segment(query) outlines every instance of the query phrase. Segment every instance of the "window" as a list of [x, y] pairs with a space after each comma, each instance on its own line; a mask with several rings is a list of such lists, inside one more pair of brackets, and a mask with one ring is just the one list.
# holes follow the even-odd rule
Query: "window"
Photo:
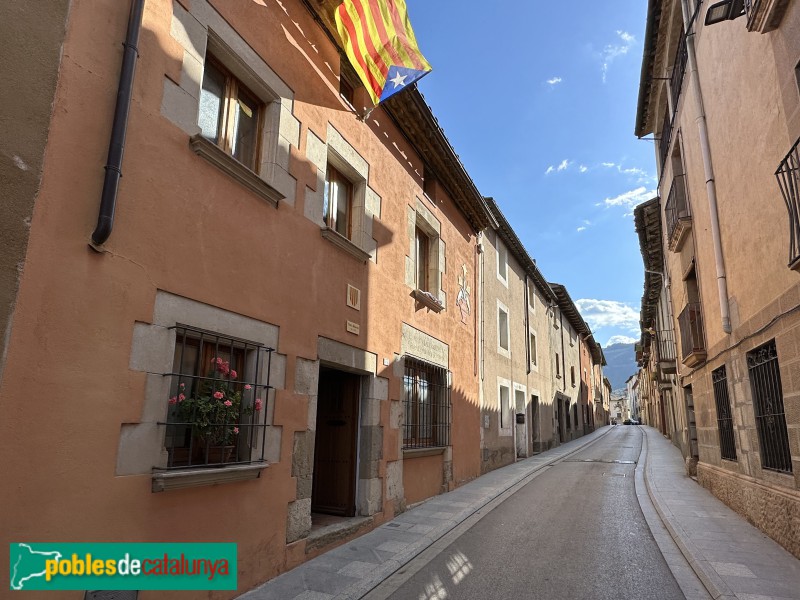
[[339, 92], [341, 97], [345, 100], [352, 106], [354, 105], [354, 89], [344, 78], [340, 76], [340, 83]]
[[497, 276], [506, 286], [508, 282], [508, 268], [507, 264], [508, 258], [506, 247], [497, 235]]
[[430, 238], [419, 227], [415, 227], [415, 254], [416, 276], [416, 286], [419, 291], [431, 292], [429, 281]]
[[746, 354], [757, 429], [761, 452], [761, 461], [763, 469], [792, 473], [792, 466], [778, 361], [776, 346], [774, 340]]
[[404, 406], [403, 447], [410, 449], [415, 448], [442, 447], [450, 445], [450, 430], [452, 415], [450, 396], [450, 375], [448, 369], [406, 356], [405, 361], [403, 402]]
[[574, 366], [570, 366], [570, 370], [571, 382], [572, 387], [575, 387], [576, 385], [575, 367]]
[[532, 281], [529, 281], [528, 286], [528, 308], [530, 312], [535, 313], [536, 299], [535, 288]]
[[555, 357], [556, 377], [559, 378], [561, 377], [561, 373], [560, 366], [561, 366], [559, 354], [557, 353], [556, 352]]
[[506, 307], [498, 304], [498, 345], [500, 350], [508, 353], [510, 348], [509, 339], [509, 326], [508, 311]]
[[499, 422], [501, 430], [510, 427], [509, 419], [510, 401], [510, 388], [506, 385], [501, 384], [499, 387]]
[[716, 407], [721, 458], [734, 461], [737, 460], [732, 414], [727, 385], [726, 367], [724, 365], [712, 372], [712, 378], [714, 395]]
[[800, 91], [800, 63], [799, 61], [795, 68], [795, 75], [798, 88], [798, 91]]
[[[168, 455], [167, 469], [245, 463], [264, 460], [266, 427], [263, 416], [266, 412], [265, 402], [268, 396], [268, 356], [273, 350], [262, 345], [183, 326], [177, 326], [172, 373], [165, 374], [170, 380], [169, 410], [166, 424], [165, 445]], [[261, 448], [257, 457], [254, 448]]]
[[344, 237], [350, 239], [352, 234], [350, 218], [352, 213], [352, 183], [348, 180], [337, 170], [333, 166], [328, 165], [326, 173], [323, 201], [323, 217], [326, 225]]
[[213, 57], [209, 55], [206, 59], [200, 96], [198, 124], [204, 137], [215, 144], [251, 170], [257, 171], [259, 162], [259, 142], [263, 109], [263, 103]]
[[529, 334], [529, 343], [530, 361], [531, 365], [535, 367], [538, 365], [537, 354], [537, 349], [536, 334], [532, 330]]

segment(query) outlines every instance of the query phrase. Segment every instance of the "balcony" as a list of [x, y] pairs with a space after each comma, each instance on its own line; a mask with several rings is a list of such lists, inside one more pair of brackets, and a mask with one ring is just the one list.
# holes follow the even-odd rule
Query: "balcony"
[[752, 32], [755, 31], [763, 34], [778, 28], [788, 7], [790, 0], [744, 0], [744, 6], [747, 17], [747, 29]]
[[790, 237], [789, 268], [800, 271], [800, 147], [799, 149], [800, 139], [799, 138], [792, 148], [780, 164], [776, 172], [776, 176], [789, 213]]
[[659, 143], [659, 155], [662, 172], [665, 165], [671, 141], [672, 131], [672, 121], [667, 110], [660, 134]]
[[658, 351], [658, 367], [662, 379], [666, 379], [666, 375], [676, 374], [677, 370], [676, 357], [677, 352], [676, 349], [674, 331], [670, 329], [658, 331], [656, 336], [656, 340]]
[[665, 213], [670, 251], [679, 252], [686, 238], [692, 227], [692, 221], [687, 200], [686, 185], [686, 175], [679, 175], [674, 178], [665, 207]]
[[678, 102], [681, 94], [682, 84], [688, 59], [688, 51], [686, 43], [686, 35], [683, 31], [679, 40], [675, 58], [673, 64], [673, 68], [670, 80], [670, 90], [672, 101], [673, 111], [677, 112], [678, 108]]
[[689, 303], [683, 310], [678, 319], [680, 328], [681, 340], [682, 360], [683, 364], [690, 368], [696, 366], [705, 362], [707, 355], [704, 334], [702, 311], [700, 303]]

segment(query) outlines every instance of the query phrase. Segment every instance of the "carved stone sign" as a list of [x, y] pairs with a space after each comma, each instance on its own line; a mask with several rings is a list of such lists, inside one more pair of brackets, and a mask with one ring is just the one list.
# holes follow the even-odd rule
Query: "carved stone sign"
[[449, 368], [449, 348], [447, 344], [409, 325], [402, 323], [401, 354], [408, 354], [446, 368]]

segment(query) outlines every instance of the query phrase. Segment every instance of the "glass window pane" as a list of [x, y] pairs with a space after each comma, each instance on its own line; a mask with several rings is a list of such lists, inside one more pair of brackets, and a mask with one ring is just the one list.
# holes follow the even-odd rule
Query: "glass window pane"
[[428, 238], [418, 227], [415, 232], [416, 244], [416, 254], [415, 258], [417, 273], [417, 288], [422, 291], [429, 291], [428, 280]]
[[500, 347], [506, 350], [510, 349], [509, 348], [508, 321], [508, 316], [506, 312], [499, 308], [498, 322], [499, 332], [499, 341]]
[[234, 121], [232, 147], [232, 155], [243, 164], [255, 171], [258, 141], [259, 102], [240, 88], [238, 98], [234, 103]]
[[198, 124], [204, 137], [215, 143], [219, 143], [223, 101], [225, 85], [225, 76], [208, 61], [205, 66], [200, 99]]
[[335, 231], [345, 237], [350, 237], [349, 224], [350, 186], [348, 182], [344, 181], [340, 174], [337, 176], [339, 185], [336, 186], [336, 199], [335, 204], [336, 216]]

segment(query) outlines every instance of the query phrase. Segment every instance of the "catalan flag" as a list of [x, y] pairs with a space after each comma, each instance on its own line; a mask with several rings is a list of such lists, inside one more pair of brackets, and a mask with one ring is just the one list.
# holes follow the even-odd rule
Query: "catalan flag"
[[431, 71], [431, 67], [419, 50], [407, 13], [405, 0], [345, 0], [336, 10], [335, 21], [347, 55], [376, 105], [396, 93], [401, 91]]

